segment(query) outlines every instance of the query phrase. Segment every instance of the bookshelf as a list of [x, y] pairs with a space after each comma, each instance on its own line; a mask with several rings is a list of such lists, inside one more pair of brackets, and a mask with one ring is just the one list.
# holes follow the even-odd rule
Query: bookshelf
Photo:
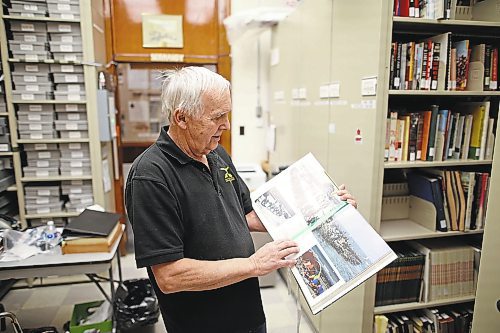
[[[28, 214], [25, 193], [27, 186], [60, 186], [63, 181], [90, 181], [93, 202], [110, 210], [114, 210], [114, 191], [105, 190], [102, 180], [105, 175], [111, 179], [113, 178], [113, 167], [103, 168], [103, 160], [112, 163], [111, 142], [100, 142], [97, 88], [98, 72], [103, 71], [106, 60], [104, 33], [103, 3], [96, 0], [79, 0], [79, 13], [65, 14], [60, 15], [82, 17], [80, 19], [39, 16], [35, 17], [12, 15], [7, 15], [8, 9], [0, 13], [0, 40], [9, 126], [13, 151], [8, 154], [12, 157], [16, 183], [6, 190], [16, 192], [19, 209], [19, 220], [27, 227], [28, 220], [37, 219], [68, 218], [79, 215], [68, 207], [68, 211], [56, 211], [40, 214]], [[46, 138], [31, 137], [27, 138], [19, 137], [18, 113], [20, 108], [28, 109], [33, 105], [39, 105], [44, 111], [47, 106], [53, 113], [59, 107], [71, 112], [78, 111], [85, 116], [87, 137], [60, 137], [56, 135]], [[23, 168], [27, 165], [24, 156], [26, 146], [47, 145], [61, 151], [63, 146], [76, 145], [88, 145], [90, 174], [65, 176], [61, 175], [47, 176], [43, 173], [26, 176]], [[58, 99], [56, 94], [50, 98], [39, 98], [37, 94], [32, 98], [21, 99], [22, 95], [13, 93], [16, 86], [13, 75], [22, 65], [45, 66], [45, 72], [51, 66], [66, 66], [66, 69], [50, 70], [49, 82], [80, 83], [72, 78], [56, 82], [53, 73], [72, 74], [75, 69], [68, 70], [69, 65], [81, 66], [82, 72], [76, 71], [75, 76], [82, 75], [81, 87], [82, 97], [77, 99], [69, 91], [66, 99]], [[65, 40], [61, 37], [60, 45], [70, 42], [66, 48], [54, 49], [50, 44], [51, 55], [46, 59], [38, 56], [14, 55], [8, 41], [13, 39], [12, 24], [33, 25], [34, 32], [21, 28], [18, 38], [22, 38], [22, 32], [47, 34], [48, 25], [57, 26], [59, 30], [51, 32], [62, 33], [72, 33], [71, 41]], [[55, 113], [52, 128], [55, 134], [57, 121], [65, 118], [56, 118]], [[81, 59], [72, 60], [72, 52], [76, 53], [81, 52]], [[59, 52], [64, 59], [52, 59], [55, 52]], [[55, 42], [47, 39], [44, 50], [48, 50], [49, 44]], [[28, 47], [31, 42], [26, 42], [26, 50], [33, 49]], [[77, 130], [69, 125], [65, 130]], [[80, 52], [78, 46], [80, 42], [82, 46]], [[74, 115], [67, 118], [75, 120]], [[38, 69], [34, 71], [39, 76]]]
[[[496, 254], [500, 252], [500, 224], [497, 217], [500, 213], [500, 206], [491, 203], [500, 201], [500, 155], [496, 154], [489, 160], [461, 160], [398, 162], [383, 162], [386, 122], [389, 108], [394, 104], [420, 105], [489, 100], [498, 104], [500, 91], [395, 90], [389, 88], [390, 76], [390, 53], [393, 34], [399, 36], [416, 35], [415, 41], [449, 31], [463, 37], [468, 31], [476, 41], [485, 38], [489, 41], [500, 35], [500, 22], [495, 22], [499, 17], [495, 1], [486, 0], [482, 5], [489, 5], [496, 14], [485, 17], [483, 21], [411, 19], [392, 16], [393, 1], [379, 0], [369, 2], [357, 0], [348, 3], [317, 0], [313, 2], [302, 2], [288, 18], [272, 29], [271, 51], [280, 53], [279, 60], [270, 67], [270, 104], [269, 123], [276, 126], [275, 134], [276, 148], [269, 153], [269, 167], [272, 172], [289, 164], [311, 151], [335, 180], [346, 185], [359, 201], [359, 210], [377, 231], [389, 242], [434, 238], [446, 241], [455, 237], [483, 237], [482, 254], [476, 297], [461, 297], [426, 303], [410, 303], [379, 307], [375, 307], [375, 279], [373, 278], [316, 316], [311, 315], [303, 301], [303, 310], [318, 332], [343, 331], [366, 333], [373, 332], [373, 315], [445, 305], [474, 302], [473, 333], [494, 332], [500, 325], [500, 318], [495, 305], [499, 296], [490, 291], [500, 289], [498, 258]], [[486, 224], [484, 230], [436, 232], [423, 227], [411, 220], [381, 221], [382, 195], [385, 173], [401, 169], [413, 170], [437, 167], [456, 167], [491, 171]], [[361, 92], [361, 83], [376, 76], [375, 94]], [[338, 86], [341, 93], [324, 98], [324, 87], [333, 84]], [[292, 280], [291, 288], [297, 296], [297, 287]], [[498, 110], [490, 110], [493, 117], [498, 118]], [[500, 142], [496, 134], [495, 145], [498, 149]], [[296, 89], [304, 91], [302, 98]], [[498, 120], [494, 125], [498, 134]]]

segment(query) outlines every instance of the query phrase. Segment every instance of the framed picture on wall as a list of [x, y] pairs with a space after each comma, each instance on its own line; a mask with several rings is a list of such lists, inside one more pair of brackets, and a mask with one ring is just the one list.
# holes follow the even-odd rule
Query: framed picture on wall
[[142, 24], [143, 46], [145, 48], [183, 48], [183, 15], [164, 15], [142, 14]]

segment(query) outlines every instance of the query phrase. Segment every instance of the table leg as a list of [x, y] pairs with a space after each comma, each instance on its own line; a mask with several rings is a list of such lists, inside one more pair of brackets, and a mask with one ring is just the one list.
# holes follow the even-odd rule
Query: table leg
[[116, 255], [117, 257], [117, 262], [119, 278], [119, 286], [123, 284], [122, 271], [120, 255], [119, 251], [118, 250]]
[[109, 270], [110, 287], [112, 306], [112, 327], [113, 327], [112, 331], [113, 333], [117, 332], [115, 313], [115, 289], [113, 275], [113, 266], [111, 263]]

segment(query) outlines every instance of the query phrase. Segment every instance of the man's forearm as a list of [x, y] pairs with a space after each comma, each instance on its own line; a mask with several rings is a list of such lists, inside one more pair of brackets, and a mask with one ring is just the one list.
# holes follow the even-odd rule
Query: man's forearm
[[253, 209], [250, 213], [246, 214], [246, 218], [248, 226], [250, 231], [264, 232], [268, 231], [267, 230], [254, 210]]
[[151, 267], [157, 283], [162, 292], [167, 293], [171, 293], [183, 291], [193, 291], [212, 290], [239, 282], [251, 277], [256, 276], [256, 268], [251, 259], [247, 258], [237, 258], [215, 261], [206, 261], [184, 258], [176, 261], [158, 265]]

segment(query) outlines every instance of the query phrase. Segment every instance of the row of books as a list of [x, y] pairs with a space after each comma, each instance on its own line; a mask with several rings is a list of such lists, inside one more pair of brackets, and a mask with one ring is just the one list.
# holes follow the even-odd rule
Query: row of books
[[455, 15], [455, 11], [457, 3], [457, 0], [394, 0], [393, 15], [395, 16], [434, 19], [453, 19]]
[[439, 73], [440, 63], [446, 54], [446, 49], [442, 49], [441, 43], [432, 39], [428, 39], [420, 42], [409, 42], [405, 43], [399, 42], [392, 42], [391, 47], [390, 78], [390, 89], [401, 90], [438, 90]]
[[459, 240], [449, 239], [445, 242], [441, 239], [426, 239], [415, 241], [411, 241], [390, 245], [398, 256], [396, 260], [377, 273], [376, 292], [376, 306], [414, 302], [428, 302], [453, 298], [471, 296], [475, 294], [474, 270], [479, 267], [480, 256], [475, 254], [479, 249]]
[[450, 53], [450, 61], [448, 81], [447, 86], [449, 90], [457, 90], [494, 91], [498, 89], [498, 48], [493, 45], [483, 43], [472, 46], [469, 40], [462, 40], [453, 43]]
[[389, 88], [396, 90], [411, 90], [492, 91], [498, 90], [498, 58], [499, 50], [497, 45], [482, 43], [472, 45], [469, 39], [451, 41], [452, 34], [448, 32], [427, 39], [416, 41], [394, 41], [391, 45], [390, 76]]
[[433, 230], [440, 231], [466, 231], [484, 228], [486, 212], [487, 210], [490, 174], [481, 172], [471, 172], [452, 170], [429, 169], [421, 172], [412, 172], [408, 174], [408, 181], [410, 194], [428, 202], [432, 203], [435, 209], [435, 221], [428, 221], [427, 227]]
[[425, 255], [402, 243], [391, 244], [391, 247], [398, 257], [390, 264], [378, 272], [377, 276], [375, 306], [379, 306], [411, 302], [418, 302], [420, 298], [425, 260]]
[[376, 315], [374, 319], [374, 333], [453, 333], [468, 333], [472, 331], [473, 307], [470, 303], [445, 307], [425, 309], [416, 311], [411, 311], [380, 315]]
[[394, 110], [390, 111], [386, 126], [385, 155], [385, 161], [413, 161], [417, 160], [428, 161], [441, 161], [451, 159], [461, 160], [472, 159], [477, 160], [492, 159], [493, 155], [495, 136], [495, 119], [490, 117], [490, 101], [484, 102], [466, 102], [457, 104], [453, 109], [442, 109], [437, 105], [431, 105], [428, 110], [417, 112], [410, 112]]

